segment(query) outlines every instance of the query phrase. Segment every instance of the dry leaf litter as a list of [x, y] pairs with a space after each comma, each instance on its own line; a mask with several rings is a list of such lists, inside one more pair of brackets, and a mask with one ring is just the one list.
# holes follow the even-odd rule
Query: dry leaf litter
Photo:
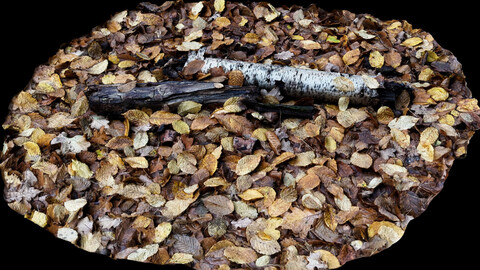
[[[348, 11], [327, 12], [314, 5], [307, 7], [276, 7], [265, 2], [244, 4], [216, 0], [191, 3], [168, 1], [162, 4], [141, 3], [136, 10], [121, 11], [87, 35], [74, 40], [37, 68], [29, 85], [15, 97], [3, 127], [6, 131], [1, 161], [2, 175], [6, 186], [4, 198], [12, 209], [55, 235], [87, 251], [104, 254], [113, 258], [160, 264], [183, 264], [199, 269], [263, 268], [268, 269], [334, 269], [353, 259], [373, 255], [400, 240], [409, 222], [421, 214], [442, 187], [454, 160], [465, 155], [468, 143], [480, 124], [480, 108], [467, 87], [461, 65], [452, 53], [440, 46], [431, 35], [401, 20], [382, 21], [369, 14], [354, 14]], [[200, 80], [232, 85], [243, 85], [243, 74], [233, 71], [227, 74], [218, 67], [203, 75], [200, 62], [191, 63], [183, 69], [173, 68], [169, 63], [201, 48], [207, 48], [206, 56], [267, 64], [275, 64], [377, 77], [372, 84], [388, 80], [408, 82], [414, 91], [399, 95], [393, 106], [357, 107], [349, 104], [348, 98], [341, 98], [337, 104], [325, 104], [315, 100], [316, 114], [312, 119], [286, 118], [277, 113], [255, 111], [233, 98], [215, 108], [187, 100], [177, 107], [154, 111], [147, 108], [132, 109], [115, 118], [90, 111], [85, 91], [92, 84], [124, 84], [123, 91], [129, 91], [137, 82], [146, 83], [167, 80]], [[277, 92], [262, 91], [266, 103], [297, 104]]]

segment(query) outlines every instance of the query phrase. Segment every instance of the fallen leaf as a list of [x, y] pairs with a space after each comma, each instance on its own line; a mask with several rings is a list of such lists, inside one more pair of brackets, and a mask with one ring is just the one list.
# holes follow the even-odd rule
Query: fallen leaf
[[88, 69], [88, 73], [92, 74], [93, 75], [98, 75], [102, 73], [106, 70], [108, 66], [108, 62], [109, 62], [106, 58], [105, 60], [100, 62], [101, 63], [96, 64], [90, 68]]
[[247, 201], [260, 199], [264, 198], [264, 195], [259, 191], [255, 189], [249, 189], [243, 192], [244, 193], [239, 194], [239, 197]]
[[438, 101], [444, 101], [448, 99], [449, 95], [447, 91], [441, 87], [434, 87], [428, 90], [427, 91], [427, 92], [431, 97], [433, 100]]
[[113, 138], [107, 142], [106, 147], [117, 150], [120, 150], [133, 145], [133, 141], [130, 137], [122, 136], [113, 137]]
[[377, 235], [381, 238], [387, 241], [388, 245], [389, 246], [390, 246], [399, 240], [403, 236], [404, 232], [401, 228], [392, 223], [388, 221], [381, 221], [379, 222], [373, 222], [368, 228], [368, 236], [371, 238]]
[[300, 40], [299, 43], [300, 47], [307, 50], [314, 50], [321, 49], [321, 44], [317, 42], [310, 40]]
[[359, 152], [354, 152], [351, 157], [350, 160], [350, 161], [352, 164], [361, 168], [367, 169], [372, 165], [373, 161], [373, 160], [370, 155], [366, 154], [358, 153]]
[[203, 199], [203, 203], [206, 208], [212, 213], [216, 215], [221, 215], [219, 216], [227, 215], [233, 212], [234, 210], [234, 205], [232, 201], [226, 197], [222, 195], [213, 195]]
[[258, 257], [256, 253], [253, 249], [250, 248], [231, 246], [224, 248], [224, 256], [229, 260], [232, 262], [239, 264], [247, 264], [255, 261]]
[[413, 47], [417, 45], [418, 45], [423, 42], [423, 39], [419, 37], [412, 37], [407, 39], [400, 44], [403, 46], [409, 47]]
[[289, 164], [294, 166], [303, 167], [307, 166], [313, 163], [312, 162], [312, 161], [315, 157], [315, 153], [312, 151], [306, 151], [308, 152], [297, 153], [295, 159], [290, 160]]
[[398, 118], [396, 118], [391, 121], [390, 122], [388, 125], [389, 128], [396, 128], [400, 130], [407, 130], [411, 128], [416, 124], [419, 119], [419, 118], [411, 116], [401, 116]]
[[[287, 211], [288, 211], [292, 203], [279, 198], [280, 199], [276, 199], [268, 208], [268, 214], [272, 217], [277, 217], [282, 215]], [[266, 255], [270, 255], [272, 254], [268, 254]], [[264, 253], [262, 254], [267, 254], [265, 253]]]
[[347, 92], [354, 91], [355, 89], [354, 83], [349, 79], [345, 77], [341, 76], [339, 76], [332, 80], [332, 84], [334, 85], [337, 90]]
[[76, 212], [81, 209], [87, 204], [87, 200], [83, 198], [78, 198], [80, 199], [69, 200], [64, 203], [64, 208], [70, 212]]
[[93, 176], [93, 172], [92, 172], [87, 164], [81, 162], [76, 160], [72, 160], [72, 163], [69, 164], [69, 172], [72, 176], [76, 176], [81, 177], [87, 179], [91, 178]]
[[180, 134], [189, 134], [190, 132], [190, 128], [187, 123], [181, 120], [175, 120], [172, 124], [173, 129]]
[[188, 42], [184, 41], [182, 44], [178, 45], [176, 45], [176, 49], [179, 51], [192, 51], [199, 50], [203, 45], [203, 44], [199, 42], [193, 41]]
[[186, 264], [190, 263], [195, 260], [194, 259], [192, 254], [182, 253], [176, 253], [172, 255], [172, 256], [167, 262], [167, 264]]
[[171, 124], [176, 121], [179, 120], [181, 120], [181, 116], [177, 114], [172, 113], [163, 111], [157, 111], [150, 116], [149, 120], [151, 124], [160, 126], [162, 125], [166, 125]]
[[141, 168], [145, 169], [148, 168], [148, 161], [144, 158], [146, 157], [127, 157], [123, 159], [126, 162], [133, 168]]
[[384, 64], [384, 56], [378, 51], [374, 51], [370, 53], [369, 57], [369, 61], [370, 65], [374, 68], [381, 68]]
[[225, 0], [215, 0], [214, 3], [214, 7], [215, 11], [220, 12], [222, 12], [225, 8]]
[[258, 165], [259, 165], [261, 160], [261, 156], [257, 155], [246, 155], [239, 160], [236, 167], [236, 174], [240, 176], [248, 174], [256, 169]]
[[127, 112], [123, 113], [123, 116], [129, 120], [133, 125], [141, 127], [146, 127], [150, 126], [150, 120], [149, 122], [150, 117], [143, 111], [135, 109], [131, 109], [133, 110], [128, 110]]

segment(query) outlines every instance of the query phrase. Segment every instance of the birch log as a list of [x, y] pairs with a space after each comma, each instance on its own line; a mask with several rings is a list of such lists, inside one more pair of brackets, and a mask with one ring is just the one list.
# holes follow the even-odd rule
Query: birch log
[[352, 103], [363, 105], [374, 105], [378, 103], [379, 93], [377, 89], [381, 86], [374, 77], [365, 75], [353, 75], [334, 72], [329, 72], [285, 66], [254, 63], [215, 58], [208, 58], [204, 57], [205, 49], [201, 49], [196, 52], [191, 51], [185, 65], [194, 60], [202, 60], [205, 62], [200, 72], [208, 73], [211, 68], [216, 67], [222, 67], [226, 73], [237, 69], [242, 72], [244, 76], [245, 83], [249, 85], [255, 85], [261, 88], [268, 89], [272, 89], [280, 83], [284, 94], [293, 97], [312, 97], [327, 102], [336, 102], [341, 96], [348, 97]]

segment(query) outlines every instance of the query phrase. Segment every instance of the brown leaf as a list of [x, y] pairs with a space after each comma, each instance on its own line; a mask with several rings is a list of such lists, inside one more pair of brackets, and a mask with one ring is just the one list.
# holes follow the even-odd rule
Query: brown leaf
[[203, 203], [206, 208], [212, 213], [216, 215], [221, 215], [219, 216], [227, 215], [233, 212], [234, 210], [234, 205], [232, 201], [226, 197], [222, 195], [213, 195], [203, 199]]
[[123, 136], [116, 136], [118, 137], [113, 137], [110, 141], [109, 139], [108, 143], [105, 145], [109, 148], [117, 150], [123, 149], [126, 147], [131, 146], [133, 145], [133, 141], [131, 138]]
[[265, 134], [266, 138], [269, 143], [270, 146], [276, 155], [279, 155], [281, 150], [281, 143], [277, 135], [272, 131], [266, 131]]
[[204, 115], [198, 115], [193, 121], [190, 127], [191, 130], [203, 130], [208, 127], [217, 123], [216, 120]]
[[245, 264], [253, 262], [257, 259], [257, 255], [255, 251], [254, 250], [250, 248], [231, 246], [224, 248], [224, 256], [229, 260], [235, 263], [240, 264]]
[[197, 59], [190, 62], [184, 67], [183, 71], [183, 75], [187, 76], [191, 76], [196, 74], [196, 73], [200, 72], [205, 63], [203, 60], [202, 60]]
[[304, 190], [309, 190], [313, 189], [319, 185], [320, 183], [320, 179], [317, 175], [313, 174], [307, 174], [307, 175], [301, 178], [298, 182], [298, 187]]

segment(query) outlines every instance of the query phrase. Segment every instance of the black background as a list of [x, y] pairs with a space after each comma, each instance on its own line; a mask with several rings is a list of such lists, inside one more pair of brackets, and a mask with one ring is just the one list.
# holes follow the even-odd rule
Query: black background
[[[456, 161], [443, 190], [432, 202], [426, 212], [410, 223], [404, 237], [390, 248], [374, 256], [348, 262], [341, 270], [360, 269], [378, 270], [395, 269], [466, 269], [477, 264], [480, 241], [477, 217], [479, 212], [477, 206], [480, 198], [478, 165], [480, 160], [480, 135], [475, 135], [469, 147], [466, 159]], [[88, 33], [95, 26], [104, 22], [118, 11], [135, 8], [135, 1], [72, 1], [12, 1], [2, 4], [2, 11], [0, 67], [1, 122], [7, 113], [9, 103], [14, 94], [23, 89], [31, 77], [35, 67], [47, 61], [49, 57], [55, 54], [61, 44]], [[346, 9], [356, 13], [369, 13], [382, 20], [405, 19], [415, 27], [430, 32], [440, 45], [452, 51], [461, 63], [469, 86], [475, 97], [480, 98], [480, 82], [477, 77], [480, 50], [477, 46], [480, 34], [477, 21], [478, 10], [473, 1], [404, 1], [399, 0], [369, 1], [316, 1], [317, 5], [325, 10]], [[149, 269], [188, 269], [180, 266], [160, 266], [122, 261], [115, 261], [100, 255], [87, 253], [62, 240], [57, 239], [43, 229], [26, 220], [8, 208], [5, 202], [0, 201], [0, 243], [3, 248], [0, 252], [0, 265], [25, 269], [30, 268], [67, 268], [74, 267], [80, 269], [120, 268]], [[314, 1], [272, 1], [275, 5], [307, 4]], [[151, 0], [155, 3], [164, 2]]]

